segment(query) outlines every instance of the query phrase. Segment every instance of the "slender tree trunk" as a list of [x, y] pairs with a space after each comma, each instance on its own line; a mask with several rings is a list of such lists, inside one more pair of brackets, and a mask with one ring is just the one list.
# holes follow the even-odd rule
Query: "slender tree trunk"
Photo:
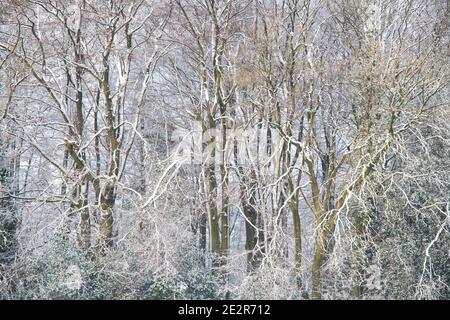
[[91, 244], [91, 228], [90, 215], [88, 205], [89, 183], [88, 181], [85, 181], [79, 191], [80, 193], [80, 197], [79, 204], [81, 212], [80, 213], [79, 243], [79, 247], [86, 250], [90, 248]]
[[254, 181], [255, 175], [253, 170], [250, 176], [251, 182], [245, 178], [242, 167], [240, 167], [240, 174], [242, 178], [241, 189], [241, 199], [243, 211], [245, 218], [245, 247], [247, 254], [247, 272], [251, 273], [259, 267], [262, 257], [262, 249], [258, 248], [258, 244], [262, 244], [264, 235], [262, 231], [260, 231], [261, 226], [261, 222], [255, 209], [256, 201], [255, 195], [256, 191], [256, 184]]
[[114, 225], [113, 211], [116, 195], [116, 182], [118, 179], [121, 160], [118, 140], [115, 122], [113, 101], [111, 97], [109, 56], [111, 48], [109, 47], [107, 52], [103, 58], [103, 78], [101, 82], [101, 86], [105, 105], [105, 120], [107, 128], [107, 142], [109, 150], [108, 172], [107, 170], [108, 180], [100, 193], [100, 232], [97, 251], [102, 252], [104, 248], [111, 246], [113, 243], [113, 223]]
[[258, 232], [257, 228], [258, 226], [257, 217], [257, 213], [253, 206], [255, 203], [253, 194], [250, 196], [248, 200], [247, 200], [245, 192], [242, 192], [241, 194], [243, 205], [243, 211], [246, 219], [245, 223], [246, 237], [245, 243], [245, 247], [247, 254], [247, 272], [250, 273], [254, 271], [259, 265], [259, 261], [258, 257], [260, 256], [259, 252], [254, 252], [257, 248], [258, 240]]
[[217, 185], [215, 173], [215, 160], [216, 146], [215, 148], [216, 141], [215, 132], [216, 126], [211, 114], [209, 115], [208, 128], [210, 129], [207, 143], [207, 149], [209, 152], [209, 156], [207, 160], [206, 176], [208, 184], [208, 202], [210, 230], [210, 239], [211, 251], [213, 255], [213, 265], [217, 267], [221, 251], [220, 233], [219, 222], [219, 216], [217, 208], [217, 201], [216, 197], [217, 191]]
[[312, 300], [319, 300], [322, 298], [321, 285], [321, 278], [322, 274], [321, 273], [323, 265], [324, 259], [324, 254], [323, 237], [322, 232], [318, 229], [316, 238], [314, 255], [313, 259], [312, 268]]
[[294, 270], [298, 285], [300, 290], [304, 289], [303, 288], [301, 277], [302, 257], [302, 249], [301, 228], [301, 224], [299, 212], [298, 207], [298, 203], [296, 199], [293, 199], [290, 206], [292, 214], [293, 219], [294, 237]]
[[226, 119], [225, 106], [221, 106], [221, 128], [222, 136], [221, 140], [222, 144], [221, 151], [221, 161], [220, 165], [221, 185], [222, 206], [221, 211], [221, 251], [222, 259], [226, 259], [228, 255], [229, 249], [229, 225], [228, 208], [229, 204], [228, 185], [228, 175], [226, 166], [228, 159], [226, 159], [227, 137], [227, 128]]

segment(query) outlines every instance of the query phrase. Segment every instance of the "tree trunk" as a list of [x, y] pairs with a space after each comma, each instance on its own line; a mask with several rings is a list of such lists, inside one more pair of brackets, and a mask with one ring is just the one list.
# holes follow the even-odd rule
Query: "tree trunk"
[[246, 219], [245, 223], [246, 237], [245, 243], [245, 247], [247, 254], [247, 272], [250, 273], [258, 267], [258, 263], [255, 250], [257, 246], [258, 237], [257, 236], [257, 214], [256, 210], [252, 207], [252, 202], [254, 202], [254, 197], [251, 195], [249, 201], [246, 197], [245, 192], [241, 192], [243, 207], [244, 214]]
[[221, 126], [222, 136], [221, 140], [222, 144], [221, 151], [221, 161], [220, 165], [221, 185], [222, 206], [221, 211], [221, 251], [222, 259], [226, 259], [228, 255], [229, 249], [229, 225], [228, 208], [229, 204], [228, 187], [228, 175], [226, 166], [227, 164], [226, 154], [227, 140], [227, 130], [225, 106], [223, 105], [221, 108]]
[[115, 191], [113, 186], [107, 186], [105, 193], [101, 194], [100, 207], [100, 230], [99, 238], [97, 246], [97, 252], [101, 253], [107, 248], [113, 246], [113, 210], [115, 199]]
[[[316, 241], [312, 267], [312, 300], [319, 300], [322, 298], [321, 285], [321, 273], [323, 265], [324, 259], [324, 250], [322, 238], [321, 234], [316, 237]], [[318, 231], [319, 234], [322, 232]]]

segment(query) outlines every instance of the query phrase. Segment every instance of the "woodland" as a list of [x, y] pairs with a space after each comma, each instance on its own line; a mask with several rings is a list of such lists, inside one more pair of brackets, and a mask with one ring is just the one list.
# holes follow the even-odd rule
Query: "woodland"
[[450, 0], [0, 0], [0, 300], [64, 299], [185, 299], [374, 300], [413, 299], [450, 300]]

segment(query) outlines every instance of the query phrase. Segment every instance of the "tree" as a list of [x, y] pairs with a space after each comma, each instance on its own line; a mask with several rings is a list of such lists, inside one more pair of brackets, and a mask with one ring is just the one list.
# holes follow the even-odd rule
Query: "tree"
[[0, 287], [2, 296], [16, 298], [168, 298], [365, 299], [381, 298], [444, 299], [449, 296], [448, 257], [448, 158], [449, 8], [448, 0], [355, 1], [290, 0], [280, 1], [183, 0], [159, 1], [135, 0], [103, 1], [18, 0], [2, 2], [0, 22], [0, 258], [2, 276], [15, 286]]

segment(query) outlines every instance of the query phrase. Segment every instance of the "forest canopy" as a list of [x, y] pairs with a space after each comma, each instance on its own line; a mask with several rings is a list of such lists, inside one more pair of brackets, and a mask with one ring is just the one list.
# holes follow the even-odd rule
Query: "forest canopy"
[[57, 0], [0, 0], [0, 299], [450, 299], [450, 38], [450, 0]]

